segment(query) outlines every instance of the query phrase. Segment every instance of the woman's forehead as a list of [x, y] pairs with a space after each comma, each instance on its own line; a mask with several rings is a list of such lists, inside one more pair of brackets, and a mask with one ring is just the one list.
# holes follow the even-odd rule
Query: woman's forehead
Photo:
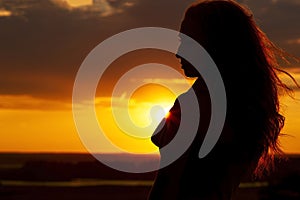
[[184, 19], [181, 24], [180, 28], [180, 32], [185, 33], [186, 33], [190, 32], [193, 26], [193, 25], [190, 20], [186, 19]]

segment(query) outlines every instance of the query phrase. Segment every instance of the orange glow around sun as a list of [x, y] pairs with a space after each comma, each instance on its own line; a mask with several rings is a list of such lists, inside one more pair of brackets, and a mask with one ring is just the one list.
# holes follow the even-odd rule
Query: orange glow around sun
[[[82, 143], [76, 129], [73, 119], [71, 105], [55, 101], [37, 99], [27, 96], [1, 96], [0, 100], [2, 105], [6, 104], [6, 108], [0, 108], [0, 127], [1, 131], [0, 138], [0, 151], [5, 152], [88, 152]], [[129, 113], [132, 124], [128, 127], [134, 126], [138, 128], [148, 127], [145, 132], [133, 132], [129, 134], [121, 130], [118, 126], [112, 114], [112, 109], [110, 104], [111, 98], [96, 97], [96, 110], [99, 123], [105, 131], [107, 138], [121, 151], [141, 153], [157, 152], [157, 147], [152, 144], [149, 138], [142, 138], [152, 134], [155, 124], [162, 118], [161, 106], [166, 112], [165, 118], [170, 114], [167, 111], [173, 103], [175, 96], [166, 88], [154, 84], [150, 84], [140, 88], [129, 98], [120, 98], [115, 111], [119, 113], [125, 108]], [[286, 124], [282, 132], [289, 135], [281, 137], [281, 143], [284, 151], [288, 153], [300, 153], [300, 136], [299, 131], [300, 117], [299, 113], [300, 107], [300, 102], [285, 96], [282, 103], [282, 111], [286, 119]], [[101, 152], [114, 152], [116, 151], [105, 146], [99, 141], [94, 141], [101, 147]], [[295, 98], [299, 98], [300, 92], [295, 92]], [[149, 126], [153, 119], [154, 119], [154, 126]], [[122, 119], [117, 122], [123, 126]], [[152, 94], [146, 95], [147, 91]], [[129, 102], [129, 108], [126, 107]], [[87, 126], [89, 120], [87, 118]]]
[[[160, 85], [154, 84], [147, 84], [134, 91], [130, 98], [117, 99], [118, 103], [115, 107], [104, 107], [104, 100], [98, 99], [97, 111], [98, 121], [108, 139], [118, 148], [123, 151], [134, 153], [151, 153], [157, 151], [157, 147], [152, 144], [150, 137], [160, 122], [172, 106], [176, 96], [168, 89]], [[127, 120], [128, 117], [131, 120]]]

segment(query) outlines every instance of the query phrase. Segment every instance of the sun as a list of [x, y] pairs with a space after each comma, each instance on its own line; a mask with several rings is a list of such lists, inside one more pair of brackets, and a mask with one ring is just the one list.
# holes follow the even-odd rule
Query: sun
[[114, 108], [114, 115], [112, 115], [111, 108], [106, 108], [105, 105], [97, 107], [97, 115], [99, 124], [106, 136], [114, 146], [126, 152], [142, 153], [157, 152], [157, 147], [151, 142], [150, 137], [163, 119], [168, 117], [170, 108], [173, 106], [176, 96], [171, 90], [161, 85], [150, 83], [152, 84], [146, 84], [138, 88], [130, 95], [118, 102]]
[[164, 117], [165, 119], [166, 114], [168, 111], [166, 113], [167, 108], [163, 108], [162, 106], [156, 105], [152, 107], [150, 113], [150, 117], [152, 121], [160, 122]]
[[132, 103], [129, 108], [129, 112], [132, 122], [141, 127], [154, 126], [158, 125], [161, 120], [165, 118], [173, 104], [176, 97], [176, 95], [166, 87], [156, 84], [146, 84], [139, 88], [132, 94], [131, 99]]

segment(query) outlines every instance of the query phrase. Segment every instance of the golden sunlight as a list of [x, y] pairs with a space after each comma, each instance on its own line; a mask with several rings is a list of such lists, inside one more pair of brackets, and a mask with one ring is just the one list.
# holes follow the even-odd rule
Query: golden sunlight
[[134, 124], [141, 127], [149, 126], [152, 122], [156, 123], [154, 125], [159, 123], [172, 106], [174, 101], [176, 97], [170, 90], [163, 86], [156, 84], [146, 84], [136, 90], [130, 98], [131, 105], [130, 105], [128, 110], [131, 118]]
[[86, 151], [80, 140], [75, 128], [71, 110], [50, 110], [24, 109], [18, 108], [20, 109], [0, 109], [0, 127], [1, 131], [0, 138], [0, 151], [9, 152], [86, 152]]
[[[24, 95], [0, 95], [0, 151], [21, 152], [87, 152], [86, 148], [83, 144], [76, 129], [73, 118], [70, 102], [59, 100], [42, 99]], [[157, 125], [164, 116], [168, 118], [168, 112], [178, 94], [174, 94], [168, 88], [164, 87], [158, 83], [147, 83], [141, 87], [136, 89], [131, 95], [125, 94], [119, 97], [97, 97], [95, 101], [95, 105], [98, 122], [104, 133], [107, 138], [115, 147], [107, 146], [98, 138], [93, 138], [94, 144], [100, 152], [115, 152], [148, 153], [157, 152], [157, 147], [151, 142], [150, 138]], [[282, 112], [286, 119], [286, 123], [282, 132], [288, 136], [281, 137], [281, 142], [284, 152], [289, 153], [300, 153], [300, 130], [299, 126], [300, 122], [300, 90], [295, 90], [295, 100], [288, 96], [282, 97]], [[85, 118], [87, 127], [90, 126], [90, 118]], [[299, 81], [299, 73], [295, 73], [294, 76]], [[182, 88], [181, 84], [176, 87]]]
[[160, 85], [154, 84], [147, 84], [135, 90], [131, 97], [120, 99], [111, 99], [111, 101], [118, 101], [117, 105], [109, 107], [105, 106], [103, 101], [97, 106], [97, 113], [98, 121], [104, 133], [113, 144], [118, 148], [123, 151], [134, 153], [152, 153], [157, 151], [157, 147], [152, 144], [150, 138], [155, 129], [171, 108], [176, 97], [170, 90]]

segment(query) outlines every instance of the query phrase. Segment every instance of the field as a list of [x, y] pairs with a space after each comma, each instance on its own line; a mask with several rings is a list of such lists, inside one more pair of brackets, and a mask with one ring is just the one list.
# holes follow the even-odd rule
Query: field
[[[110, 168], [102, 164], [90, 155], [86, 154], [0, 154], [0, 200], [25, 200], [29, 199], [58, 200], [75, 200], [79, 199], [92, 200], [96, 199], [107, 200], [123, 199], [127, 200], [146, 200], [155, 176], [155, 172], [145, 173], [127, 173], [118, 171]], [[262, 180], [251, 181], [247, 180], [241, 183], [238, 193], [234, 200], [300, 200], [300, 156], [294, 155], [290, 155], [288, 160], [277, 164], [278, 168], [274, 173]], [[153, 156], [149, 157], [130, 157], [120, 154], [110, 155], [105, 155], [111, 162], [134, 163], [137, 165], [153, 165], [157, 164], [157, 157]]]

